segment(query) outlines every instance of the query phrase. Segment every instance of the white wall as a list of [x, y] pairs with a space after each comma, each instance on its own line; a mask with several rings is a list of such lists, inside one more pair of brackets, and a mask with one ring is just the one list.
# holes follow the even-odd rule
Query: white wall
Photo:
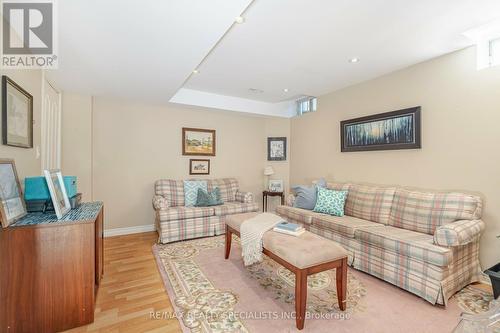
[[[211, 178], [234, 177], [239, 180], [241, 190], [253, 192], [256, 196], [256, 202], [261, 203], [264, 177], [263, 170], [267, 164], [267, 136], [289, 136], [290, 119], [268, 117], [178, 105], [158, 106], [139, 104], [119, 99], [95, 97], [93, 107], [93, 134], [92, 138], [93, 160], [93, 185], [94, 200], [103, 200], [106, 208], [106, 229], [140, 226], [154, 223], [154, 213], [151, 202], [155, 180], [163, 178], [180, 179], [194, 178], [189, 173], [189, 159], [193, 156], [182, 156], [182, 127], [216, 129], [217, 148], [215, 157], [201, 157], [211, 159], [211, 175], [199, 178]], [[288, 182], [289, 162], [272, 162], [276, 172], [273, 178], [282, 179]]]
[[81, 95], [69, 92], [63, 92], [62, 97], [62, 107], [63, 111], [62, 120], [62, 153], [61, 168], [64, 175], [71, 175], [77, 177], [78, 190], [82, 195], [82, 201], [92, 201], [92, 97], [87, 95]]

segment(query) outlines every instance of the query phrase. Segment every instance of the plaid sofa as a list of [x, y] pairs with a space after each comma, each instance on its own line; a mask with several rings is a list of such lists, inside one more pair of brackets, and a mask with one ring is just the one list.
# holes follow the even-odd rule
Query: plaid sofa
[[220, 189], [223, 205], [211, 207], [185, 207], [184, 194], [184, 184], [182, 180], [176, 180], [162, 179], [155, 182], [155, 194], [153, 198], [153, 206], [156, 212], [156, 225], [159, 235], [159, 242], [166, 243], [188, 239], [218, 235], [225, 233], [225, 219], [228, 215], [249, 212], [258, 211], [258, 206], [254, 201], [252, 192], [240, 192], [238, 181], [232, 178], [207, 180], [209, 192], [216, 187]]
[[482, 201], [480, 197], [463, 193], [449, 192], [427, 192], [396, 187], [385, 187], [354, 184], [329, 183], [328, 188], [348, 190], [344, 217], [337, 217], [318, 213], [293, 207], [294, 196], [287, 197], [287, 205], [277, 207], [277, 214], [296, 223], [304, 225], [306, 229], [343, 245], [349, 253], [349, 264], [353, 267], [377, 277], [415, 294], [434, 304], [446, 305], [449, 298], [468, 284], [479, 280], [481, 269], [479, 261], [479, 238], [485, 226], [481, 219]]

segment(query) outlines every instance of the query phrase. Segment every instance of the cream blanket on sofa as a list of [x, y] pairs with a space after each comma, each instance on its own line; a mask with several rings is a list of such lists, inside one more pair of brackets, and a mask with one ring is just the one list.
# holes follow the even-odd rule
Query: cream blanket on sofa
[[284, 219], [277, 215], [269, 213], [262, 213], [243, 222], [240, 227], [240, 235], [242, 250], [242, 255], [245, 267], [262, 261], [263, 241], [262, 243], [263, 234], [274, 227], [276, 225], [284, 221]]

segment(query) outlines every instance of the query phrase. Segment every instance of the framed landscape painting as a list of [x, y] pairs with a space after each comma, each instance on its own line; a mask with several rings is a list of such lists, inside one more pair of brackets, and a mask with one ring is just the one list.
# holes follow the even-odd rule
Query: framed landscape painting
[[182, 151], [183, 155], [211, 156], [215, 156], [216, 152], [216, 131], [207, 129], [186, 128], [182, 128], [182, 143], [183, 141]]
[[385, 150], [408, 149], [416, 149], [421, 148], [421, 106], [378, 114], [370, 116], [341, 121], [341, 152], [347, 152]]
[[33, 96], [8, 77], [4, 75], [2, 78], [2, 140], [4, 145], [26, 148], [33, 148]]

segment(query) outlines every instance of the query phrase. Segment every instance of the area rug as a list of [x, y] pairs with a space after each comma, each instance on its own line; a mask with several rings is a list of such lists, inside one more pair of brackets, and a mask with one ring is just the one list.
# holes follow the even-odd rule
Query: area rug
[[[234, 237], [230, 258], [224, 260], [224, 235], [163, 245], [154, 245], [153, 250], [169, 296], [174, 306], [175, 313], [161, 314], [162, 318], [177, 318], [184, 332], [194, 333], [203, 332], [295, 332], [294, 291], [294, 274], [264, 255], [264, 262], [244, 268], [239, 239]], [[312, 275], [308, 279], [307, 316], [303, 332], [445, 332], [451, 332], [458, 323], [462, 311], [477, 313], [486, 306], [487, 297], [479, 291], [467, 289], [450, 300], [447, 307], [435, 306], [420, 298], [399, 288], [359, 271], [349, 268], [348, 279], [347, 309], [344, 313], [338, 309], [335, 280], [335, 271], [328, 271]]]

